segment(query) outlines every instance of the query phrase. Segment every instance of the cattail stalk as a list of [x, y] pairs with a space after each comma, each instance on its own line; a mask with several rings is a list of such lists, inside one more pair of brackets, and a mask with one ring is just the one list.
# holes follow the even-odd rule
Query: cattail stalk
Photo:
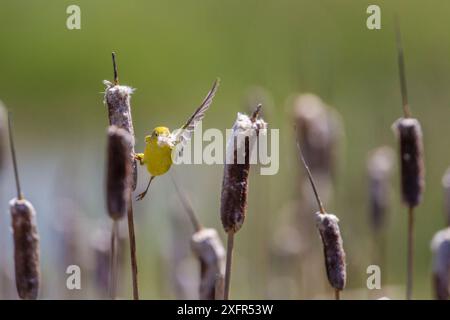
[[[130, 134], [131, 138], [129, 159], [132, 166], [132, 179], [131, 188], [134, 192], [137, 182], [137, 165], [134, 156], [134, 130], [132, 121], [130, 100], [133, 89], [127, 86], [119, 85], [117, 66], [114, 51], [112, 54], [114, 74], [114, 82], [104, 81], [106, 86], [105, 95], [105, 102], [108, 108], [109, 125], [114, 125], [125, 130]], [[138, 282], [137, 273], [138, 275], [137, 265], [136, 242], [135, 238], [134, 219], [133, 208], [131, 198], [132, 196], [130, 191], [127, 212], [130, 246], [131, 264], [133, 291], [133, 299], [139, 300]]]
[[232, 264], [234, 245], [234, 236], [235, 232], [233, 231], [229, 231], [227, 235], [227, 243], [226, 264], [225, 275], [224, 282], [225, 280], [224, 291], [224, 295], [223, 300], [229, 300], [229, 295], [231, 280], [231, 274]]
[[338, 223], [339, 219], [334, 215], [326, 212], [317, 190], [310, 170], [305, 160], [298, 142], [297, 141], [297, 146], [301, 159], [306, 171], [312, 188], [320, 211], [316, 213], [316, 224], [322, 240], [324, 252], [326, 270], [329, 283], [335, 290], [335, 299], [340, 300], [340, 292], [345, 288], [346, 282], [346, 271], [345, 252], [343, 247], [343, 243]]
[[421, 202], [424, 185], [424, 171], [423, 148], [422, 130], [419, 121], [411, 117], [411, 113], [408, 100], [403, 49], [399, 25], [396, 19], [396, 33], [399, 71], [403, 109], [404, 117], [397, 120], [394, 124], [394, 128], [398, 135], [400, 147], [401, 181], [402, 198], [404, 203], [408, 208], [407, 249], [407, 276], [406, 297], [408, 301], [412, 298], [413, 285], [414, 245], [414, 208]]
[[[244, 114], [238, 113], [237, 119], [233, 127], [231, 136], [228, 142], [226, 163], [224, 167], [224, 172], [221, 196], [221, 219], [223, 227], [227, 235], [227, 254], [224, 290], [224, 300], [228, 300], [230, 287], [232, 262], [234, 243], [234, 235], [242, 226], [246, 216], [247, 206], [248, 179], [250, 167], [250, 154], [257, 139], [250, 139], [251, 135], [257, 133], [254, 137], [258, 137], [259, 131], [266, 128], [267, 124], [262, 119], [258, 119], [261, 105], [258, 105], [256, 109], [250, 117]], [[239, 160], [243, 156], [243, 161]]]
[[433, 263], [432, 267], [433, 275], [433, 285], [434, 295], [436, 299], [441, 300], [448, 300], [450, 297], [450, 227], [447, 228], [436, 233], [431, 243], [431, 247], [433, 255]]
[[17, 198], [14, 198], [9, 202], [12, 221], [12, 226], [14, 245], [14, 256], [16, 285], [18, 294], [21, 299], [29, 299], [36, 300], [38, 295], [40, 280], [40, 260], [39, 237], [36, 222], [36, 213], [32, 204], [24, 198], [21, 190], [12, 130], [12, 120], [9, 113], [8, 123], [11, 151], [17, 190]]
[[[201, 275], [200, 279], [199, 296], [201, 300], [212, 300], [217, 299], [218, 292], [223, 292], [223, 287], [219, 280], [223, 278], [224, 268], [225, 250], [216, 230], [209, 228], [203, 228], [195, 214], [191, 203], [183, 190], [178, 185], [174, 179], [172, 179], [184, 209], [188, 215], [194, 228], [194, 233], [191, 238], [191, 246], [192, 250], [199, 260], [200, 262]], [[223, 293], [222, 294], [219, 299], [223, 299]]]

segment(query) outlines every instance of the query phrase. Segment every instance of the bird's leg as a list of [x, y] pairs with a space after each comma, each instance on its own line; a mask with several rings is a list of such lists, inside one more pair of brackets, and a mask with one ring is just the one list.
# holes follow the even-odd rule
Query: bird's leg
[[152, 181], [155, 177], [156, 176], [151, 176], [147, 186], [144, 192], [140, 193], [136, 198], [137, 201], [139, 201], [143, 199], [148, 191], [150, 185]]
[[138, 154], [134, 154], [134, 159], [139, 161], [140, 165], [143, 165], [144, 163], [144, 153], [136, 153]]

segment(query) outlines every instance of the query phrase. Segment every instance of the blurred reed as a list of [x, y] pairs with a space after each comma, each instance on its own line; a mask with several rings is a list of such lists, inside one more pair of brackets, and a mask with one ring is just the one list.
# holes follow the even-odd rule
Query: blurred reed
[[394, 165], [394, 161], [395, 153], [389, 146], [382, 146], [370, 151], [367, 161], [368, 189], [369, 211], [369, 222], [373, 235], [373, 243], [372, 258], [374, 262], [385, 270], [383, 278], [386, 282], [387, 275], [386, 260], [386, 234], [387, 214], [391, 208], [391, 176]]
[[310, 166], [312, 171], [331, 179], [335, 176], [339, 141], [343, 134], [342, 122], [337, 112], [332, 108], [328, 106], [317, 96], [313, 94], [303, 94], [294, 99], [294, 120], [297, 130], [296, 132], [298, 141], [302, 147], [302, 151], [306, 161]]
[[185, 210], [176, 205], [179, 201], [175, 199], [179, 197], [175, 194], [169, 199], [171, 215], [170, 216], [171, 231], [170, 244], [166, 259], [166, 266], [167, 272], [170, 277], [171, 290], [176, 300], [191, 300], [199, 298], [198, 284], [200, 280], [200, 272], [198, 272], [198, 261], [192, 257], [192, 249], [189, 240], [192, 235], [191, 227], [186, 227], [188, 224], [185, 217]]
[[340, 292], [345, 288], [346, 282], [346, 268], [345, 255], [342, 238], [338, 224], [339, 220], [335, 215], [327, 213], [326, 212], [319, 195], [310, 170], [301, 150], [299, 142], [297, 140], [297, 146], [301, 160], [306, 171], [319, 208], [319, 212], [316, 212], [316, 225], [321, 237], [323, 245], [325, 259], [325, 263], [327, 275], [330, 284], [335, 290], [335, 299], [340, 300]]
[[394, 122], [393, 128], [396, 133], [399, 140], [399, 155], [401, 171], [401, 190], [403, 202], [408, 208], [408, 229], [407, 272], [406, 297], [409, 301], [412, 297], [413, 285], [414, 249], [414, 208], [421, 202], [425, 183], [424, 177], [425, 173], [423, 154], [423, 140], [421, 127], [419, 121], [411, 117], [408, 99], [403, 50], [399, 25], [396, 19], [396, 33], [399, 73], [402, 99], [403, 113], [403, 118], [400, 118]]
[[7, 150], [8, 120], [7, 110], [6, 109], [1, 100], [0, 103], [0, 174], [2, 174], [5, 166], [5, 162]]
[[14, 244], [14, 257], [16, 286], [18, 294], [21, 299], [34, 300], [38, 297], [40, 282], [40, 258], [39, 237], [36, 222], [36, 213], [32, 204], [24, 198], [20, 185], [12, 128], [12, 123], [11, 114], [9, 114], [8, 123], [11, 153], [15, 176], [17, 193], [17, 197], [10, 200], [10, 210], [12, 221], [12, 228]]
[[433, 289], [435, 298], [439, 300], [448, 300], [450, 297], [450, 228], [448, 227], [436, 233], [432, 240], [431, 244], [431, 248], [433, 256], [432, 271], [433, 272], [432, 277]]
[[[67, 267], [71, 265], [76, 265], [80, 266], [81, 270], [87, 270], [86, 262], [82, 253], [82, 246], [80, 242], [83, 237], [82, 232], [85, 232], [83, 213], [75, 202], [69, 198], [58, 198], [55, 202], [54, 213], [52, 219], [52, 230], [57, 240], [57, 256], [59, 267], [63, 270], [67, 270]], [[58, 280], [63, 284], [63, 295], [67, 298], [83, 298], [82, 292], [79, 290], [67, 290], [65, 278], [66, 274]]]
[[225, 261], [225, 250], [216, 230], [211, 228], [203, 228], [195, 214], [193, 207], [186, 194], [179, 186], [174, 179], [172, 179], [181, 202], [185, 211], [188, 215], [194, 229], [194, 232], [191, 238], [191, 248], [195, 255], [199, 259], [200, 265], [200, 275], [199, 298], [202, 300], [214, 300], [219, 297], [223, 299], [223, 287], [222, 282], [224, 277]]
[[[338, 152], [342, 144], [342, 139], [344, 135], [344, 129], [342, 120], [336, 109], [328, 105], [318, 96], [310, 93], [294, 96], [290, 105], [292, 109], [290, 123], [294, 122], [296, 129], [295, 138], [302, 147], [302, 151], [306, 161], [315, 175], [315, 184], [321, 191], [321, 199], [328, 204], [332, 199], [334, 194], [334, 185], [338, 161]], [[323, 278], [314, 272], [314, 265], [321, 263], [323, 256], [315, 249], [317, 244], [315, 229], [316, 221], [311, 213], [316, 207], [316, 199], [310, 191], [310, 181], [305, 171], [299, 171], [298, 188], [298, 205], [296, 215], [296, 225], [303, 244], [303, 249], [297, 263], [298, 285], [304, 295], [319, 294], [327, 285]]]
[[89, 245], [93, 260], [93, 278], [94, 286], [96, 290], [98, 296], [103, 299], [107, 298], [109, 296], [110, 284], [110, 267], [111, 253], [110, 251], [111, 247], [110, 243], [111, 235], [111, 230], [104, 228], [97, 228], [92, 234]]
[[450, 168], [448, 168], [444, 174], [442, 178], [442, 185], [444, 189], [444, 209], [446, 225], [450, 227]]

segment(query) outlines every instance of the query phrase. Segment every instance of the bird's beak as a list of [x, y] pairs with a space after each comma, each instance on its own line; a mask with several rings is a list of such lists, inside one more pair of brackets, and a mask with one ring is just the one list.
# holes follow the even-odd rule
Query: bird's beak
[[157, 137], [157, 142], [159, 146], [163, 146], [163, 145], [165, 142], [165, 136], [161, 135]]

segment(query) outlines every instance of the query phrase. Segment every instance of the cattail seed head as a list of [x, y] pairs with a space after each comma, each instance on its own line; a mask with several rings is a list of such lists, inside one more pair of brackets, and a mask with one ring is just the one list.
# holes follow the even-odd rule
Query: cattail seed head
[[200, 299], [205, 300], [214, 300], [216, 295], [216, 287], [217, 279], [223, 278], [225, 265], [225, 250], [216, 230], [214, 229], [202, 229], [193, 234], [191, 241], [191, 246], [193, 251], [200, 261], [201, 265]]
[[297, 130], [297, 141], [300, 143], [305, 159], [313, 171], [319, 174], [326, 174], [330, 176], [334, 174], [338, 141], [342, 132], [342, 126], [338, 115], [317, 96], [313, 94], [302, 94], [295, 99], [294, 104], [294, 120]]
[[111, 125], [108, 130], [107, 164], [107, 179], [106, 183], [107, 187], [107, 206], [110, 217], [114, 220], [120, 219], [126, 215], [128, 209], [131, 190], [132, 179], [132, 167], [129, 158], [131, 150], [131, 135], [123, 129]]
[[327, 276], [332, 287], [338, 290], [344, 290], [346, 283], [346, 270], [345, 253], [343, 247], [343, 243], [338, 224], [339, 220], [335, 215], [326, 213], [316, 212], [316, 224], [320, 234], [323, 243]]
[[450, 297], [450, 228], [447, 228], [436, 233], [432, 240], [431, 247], [433, 255], [433, 264], [432, 268], [433, 272], [433, 280], [434, 292], [436, 299], [443, 300], [448, 300]]
[[372, 228], [377, 232], [384, 225], [386, 212], [389, 207], [390, 186], [389, 181], [392, 169], [394, 165], [394, 152], [390, 147], [384, 146], [371, 151], [367, 163], [367, 167], [369, 183], [370, 220]]
[[423, 143], [422, 138], [422, 132], [420, 124], [418, 120], [413, 118], [399, 118], [394, 124], [394, 128], [397, 130], [400, 146], [401, 182], [402, 196], [404, 203], [411, 207], [417, 206], [421, 201], [425, 182], [424, 177]]
[[444, 199], [445, 211], [447, 226], [450, 226], [450, 168], [448, 168], [445, 173], [442, 179], [442, 183], [444, 190]]
[[263, 120], [258, 118], [260, 105], [251, 117], [244, 114], [238, 113], [236, 121], [232, 129], [232, 133], [229, 139], [227, 147], [226, 163], [224, 167], [224, 172], [221, 196], [221, 218], [222, 224], [226, 232], [237, 232], [242, 226], [245, 218], [247, 207], [247, 201], [248, 179], [250, 167], [250, 156], [260, 130], [267, 129], [267, 123]]
[[135, 144], [134, 137], [134, 129], [132, 120], [130, 99], [134, 89], [130, 87], [121, 85], [116, 85], [105, 80], [104, 83], [106, 86], [104, 101], [108, 108], [109, 124], [116, 126], [125, 130], [131, 135], [130, 143], [131, 151], [129, 157], [132, 164], [133, 172], [132, 189], [135, 190], [137, 181], [137, 164], [133, 157]]
[[21, 299], [37, 299], [39, 288], [40, 279], [39, 248], [39, 239], [35, 217], [35, 210], [30, 202], [24, 199], [19, 199], [15, 198], [10, 201], [10, 210], [12, 221], [12, 228], [14, 243], [14, 255], [16, 283], [18, 294]]

